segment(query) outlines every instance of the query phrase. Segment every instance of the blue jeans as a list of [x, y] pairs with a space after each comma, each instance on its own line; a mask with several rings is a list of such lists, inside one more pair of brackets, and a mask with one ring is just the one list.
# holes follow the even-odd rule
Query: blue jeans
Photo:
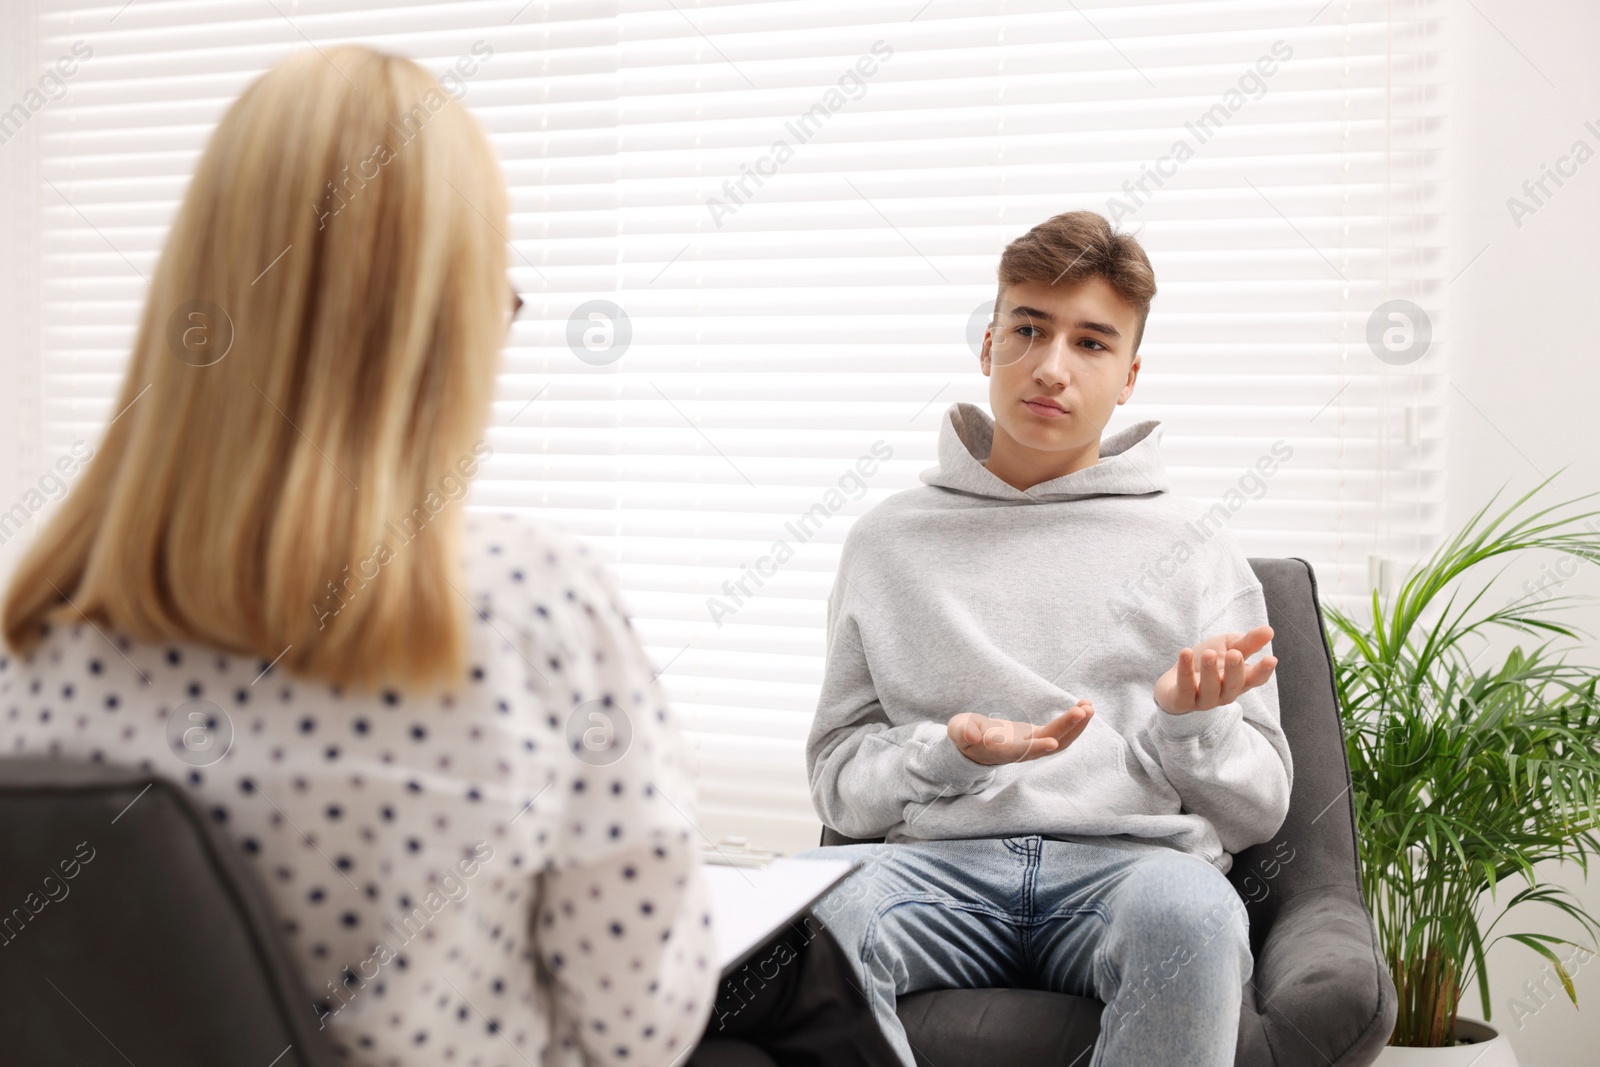
[[[1027, 836], [1021, 837], [837, 846], [809, 850], [801, 856], [858, 859], [864, 866], [814, 906], [813, 913], [850, 955], [878, 1023], [907, 1066], [916, 1067], [909, 1041], [895, 1011], [898, 996], [939, 988], [1030, 988], [1073, 994], [1104, 1002], [1100, 1033], [1089, 1067], [1148, 1067], [1153, 1064], [1183, 1064], [1187, 1067], [1233, 1067], [1244, 984], [1254, 972], [1244, 903], [1224, 874], [1200, 858], [1156, 844], [1094, 844]], [[1004, 1048], [995, 1049], [997, 1064], [1006, 1061]], [[922, 1052], [937, 1064], [938, 1049]]]

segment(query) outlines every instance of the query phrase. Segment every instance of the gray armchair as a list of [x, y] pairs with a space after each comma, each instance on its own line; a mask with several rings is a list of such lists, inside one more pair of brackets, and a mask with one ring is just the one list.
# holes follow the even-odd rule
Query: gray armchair
[[[1289, 814], [1275, 839], [1236, 854], [1229, 876], [1248, 908], [1255, 968], [1242, 1006], [1235, 1063], [1240, 1067], [1359, 1067], [1373, 1062], [1392, 1031], [1398, 1009], [1395, 989], [1362, 898], [1348, 766], [1328, 644], [1311, 567], [1303, 559], [1253, 559], [1249, 561], [1263, 587], [1274, 638], [1282, 724], [1291, 746], [1295, 771]], [[1082, 1067], [1097, 1039], [1103, 1004], [1097, 1000], [1036, 989], [927, 990], [900, 998], [897, 1011], [914, 1046], [936, 1059], [923, 1067], [990, 1067], [997, 1062], [1024, 1067]], [[825, 827], [823, 845], [851, 844], [853, 840]], [[1286, 842], [1294, 851], [1287, 863], [1275, 851]]]

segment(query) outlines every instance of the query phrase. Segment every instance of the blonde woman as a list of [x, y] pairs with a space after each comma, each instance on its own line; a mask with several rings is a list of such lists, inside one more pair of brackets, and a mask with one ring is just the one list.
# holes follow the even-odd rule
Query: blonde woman
[[416, 63], [354, 45], [299, 52], [251, 84], [225, 114], [203, 153], [153, 278], [113, 418], [84, 475], [15, 571], [5, 600], [0, 679], [0, 753], [129, 762], [186, 782], [255, 864], [326, 1031], [354, 1064], [552, 1062], [683, 1063], [712, 1010], [717, 960], [692, 826], [693, 800], [675, 723], [609, 571], [579, 543], [540, 521], [464, 515], [459, 500], [481, 461], [499, 350], [515, 310], [506, 272], [507, 192], [481, 127]]

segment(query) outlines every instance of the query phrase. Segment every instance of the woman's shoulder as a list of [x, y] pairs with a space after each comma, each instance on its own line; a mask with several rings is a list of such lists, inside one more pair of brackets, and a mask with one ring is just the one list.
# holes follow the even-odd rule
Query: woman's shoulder
[[532, 514], [508, 511], [476, 511], [468, 513], [464, 521], [464, 544], [468, 564], [487, 562], [523, 568], [537, 561], [542, 567], [560, 569], [564, 566], [586, 565], [594, 559], [593, 551], [585, 542], [553, 522]]
[[[480, 513], [469, 517], [465, 540], [468, 575], [480, 590], [473, 600], [481, 625], [472, 626], [475, 636], [499, 648], [513, 670], [528, 669], [528, 688], [546, 693], [553, 709], [564, 709], [567, 739], [581, 764], [608, 766], [610, 752], [634, 746], [648, 758], [640, 766], [684, 795], [692, 795], [692, 786], [676, 734], [677, 726], [657, 673], [635, 630], [618, 578], [593, 545], [539, 517], [512, 514]], [[559, 711], [553, 711], [547, 721], [557, 727]]]
[[463, 565], [472, 589], [471, 598], [479, 608], [521, 621], [552, 622], [578, 611], [589, 616], [597, 612], [617, 612], [625, 623], [627, 614], [615, 576], [586, 541], [552, 522], [534, 515], [511, 512], [479, 512], [469, 514], [464, 524]]

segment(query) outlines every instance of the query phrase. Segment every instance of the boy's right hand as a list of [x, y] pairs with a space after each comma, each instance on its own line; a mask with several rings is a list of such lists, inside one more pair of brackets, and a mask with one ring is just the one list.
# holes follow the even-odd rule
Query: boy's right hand
[[977, 713], [960, 713], [949, 719], [947, 734], [964, 756], [980, 764], [996, 765], [1036, 759], [1067, 747], [1083, 732], [1093, 714], [1092, 703], [1084, 698], [1044, 726], [985, 716]]

